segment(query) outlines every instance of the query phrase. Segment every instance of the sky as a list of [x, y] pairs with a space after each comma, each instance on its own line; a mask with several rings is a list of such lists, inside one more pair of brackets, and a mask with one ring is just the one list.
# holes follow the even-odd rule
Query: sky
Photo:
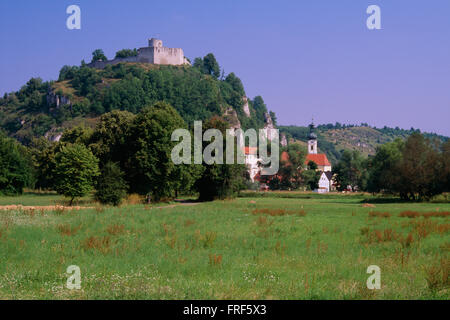
[[[415, 0], [271, 0], [230, 0], [222, 1], [200, 0], [183, 1], [113, 0], [39, 0], [1, 0], [0, 5], [0, 93], [16, 91], [32, 77], [40, 77], [44, 80], [56, 80], [62, 65], [80, 65], [81, 60], [90, 61], [92, 51], [100, 47], [110, 59], [119, 49], [146, 47], [150, 37], [162, 38], [164, 46], [183, 49], [186, 56], [191, 59], [213, 52], [226, 74], [232, 72], [240, 77], [250, 98], [261, 94], [269, 109], [276, 113], [280, 125], [308, 125], [313, 117], [315, 123], [336, 123], [354, 124], [365, 123], [379, 127], [418, 128], [422, 130], [450, 136], [450, 0], [421, 1]], [[381, 9], [381, 30], [369, 30], [365, 24], [369, 15], [365, 12], [369, 5], [378, 5]], [[68, 30], [66, 7], [77, 4], [81, 9], [81, 30]]]

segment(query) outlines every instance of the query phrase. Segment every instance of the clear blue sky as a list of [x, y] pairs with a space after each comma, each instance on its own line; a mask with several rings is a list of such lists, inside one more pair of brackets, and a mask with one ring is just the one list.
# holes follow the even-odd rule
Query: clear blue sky
[[[56, 79], [62, 65], [79, 65], [82, 58], [89, 62], [93, 49], [102, 48], [110, 59], [118, 49], [146, 46], [148, 37], [160, 37], [166, 46], [183, 48], [186, 56], [192, 59], [213, 52], [226, 73], [235, 72], [243, 81], [248, 96], [262, 95], [269, 109], [276, 112], [280, 124], [307, 125], [314, 115], [315, 123], [357, 123], [366, 122], [371, 125], [409, 128], [411, 127], [450, 136], [450, 0], [421, 1], [413, 0], [308, 0], [274, 1], [258, 0], [196, 1], [100, 0], [69, 1], [61, 0], [1, 0], [0, 5], [0, 93], [16, 90], [30, 78], [39, 76], [45, 80]], [[72, 4], [80, 5], [82, 12], [82, 30], [71, 30], [66, 29], [66, 7]], [[369, 31], [366, 27], [366, 9], [371, 3], [381, 6], [382, 30]]]

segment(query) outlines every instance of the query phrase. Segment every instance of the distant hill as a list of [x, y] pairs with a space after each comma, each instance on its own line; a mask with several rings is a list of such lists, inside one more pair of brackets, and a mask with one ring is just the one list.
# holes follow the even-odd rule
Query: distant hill
[[[262, 98], [247, 99], [242, 81], [233, 73], [220, 77], [209, 72], [208, 68], [202, 67], [202, 58], [196, 58], [196, 66], [167, 66], [142, 63], [122, 63], [99, 70], [85, 66], [65, 66], [61, 69], [58, 81], [43, 82], [40, 78], [32, 78], [19, 91], [6, 94], [0, 98], [0, 128], [23, 143], [28, 144], [33, 138], [44, 136], [51, 140], [59, 137], [64, 129], [78, 125], [94, 126], [100, 115], [113, 110], [124, 110], [136, 113], [146, 106], [151, 105], [158, 101], [164, 101], [172, 105], [191, 127], [194, 120], [206, 120], [216, 115], [224, 117], [233, 127], [252, 128], [260, 128], [264, 127], [268, 110]], [[209, 64], [213, 56], [209, 55]]]
[[[330, 161], [334, 164], [340, 159], [341, 151], [345, 149], [352, 150], [357, 150], [366, 156], [375, 154], [377, 146], [394, 140], [398, 138], [404, 139], [414, 132], [420, 132], [420, 130], [413, 129], [407, 130], [396, 128], [387, 128], [389, 127], [379, 128], [371, 127], [366, 124], [359, 125], [342, 125], [338, 123], [336, 124], [318, 125], [316, 131], [318, 138], [318, 147], [320, 152], [326, 153]], [[309, 127], [297, 126], [279, 126], [280, 132], [286, 134], [287, 138], [292, 142], [306, 143], [308, 139]], [[422, 133], [429, 138], [433, 138], [444, 141], [449, 138], [447, 137], [431, 133]]]

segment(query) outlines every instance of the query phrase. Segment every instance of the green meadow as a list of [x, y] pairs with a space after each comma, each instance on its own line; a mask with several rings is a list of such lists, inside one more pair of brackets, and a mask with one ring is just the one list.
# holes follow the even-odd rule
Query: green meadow
[[[120, 207], [101, 207], [84, 198], [78, 205], [90, 207], [82, 210], [23, 208], [0, 210], [0, 299], [445, 299], [449, 298], [450, 203], [408, 203], [385, 201], [366, 195], [313, 194], [289, 192], [275, 193], [247, 193], [238, 199], [204, 203], [176, 202], [160, 205], [125, 204]], [[30, 206], [42, 206], [62, 203], [63, 199], [54, 194], [38, 194], [28, 193], [19, 197], [0, 197], [0, 206], [19, 204]], [[369, 290], [365, 284], [369, 276], [366, 269], [371, 265], [378, 265], [381, 271], [381, 290]], [[69, 265], [79, 266], [81, 273], [81, 289], [67, 289], [66, 283], [69, 276], [66, 271]]]

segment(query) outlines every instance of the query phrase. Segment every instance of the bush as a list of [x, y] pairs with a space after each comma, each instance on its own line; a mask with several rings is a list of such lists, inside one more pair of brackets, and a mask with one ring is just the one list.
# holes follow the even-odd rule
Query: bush
[[108, 204], [116, 206], [120, 204], [125, 197], [128, 186], [123, 178], [124, 174], [116, 163], [108, 162], [101, 171], [101, 174], [98, 180], [97, 189], [95, 195], [95, 199], [104, 204]]
[[137, 49], [123, 49], [117, 52], [115, 58], [124, 58], [128, 57], [137, 56], [138, 54]]
[[79, 144], [75, 144], [62, 147], [61, 151], [57, 153], [55, 157], [56, 163], [54, 171], [55, 181], [55, 189], [58, 193], [70, 198], [70, 205], [72, 205], [74, 199], [78, 197], [82, 197], [91, 191], [95, 178], [99, 175], [98, 168], [98, 159], [93, 155], [91, 151], [84, 146]]
[[32, 186], [33, 182], [33, 172], [31, 160], [26, 148], [22, 146], [12, 139], [4, 136], [0, 133], [0, 193], [7, 194], [22, 194], [24, 187]]

